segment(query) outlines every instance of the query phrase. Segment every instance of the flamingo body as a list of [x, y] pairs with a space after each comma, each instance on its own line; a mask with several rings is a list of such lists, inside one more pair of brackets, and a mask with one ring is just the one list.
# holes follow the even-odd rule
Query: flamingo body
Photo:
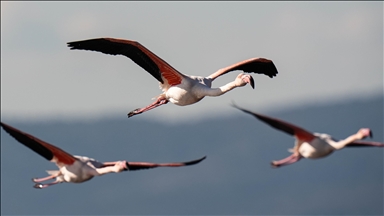
[[203, 77], [193, 76], [189, 77], [185, 77], [180, 84], [168, 87], [166, 91], [164, 89], [165, 98], [172, 103], [180, 106], [184, 106], [193, 104], [203, 99], [207, 95], [206, 92], [210, 91], [211, 84], [211, 80]]
[[303, 142], [298, 149], [298, 151], [302, 157], [311, 159], [315, 159], [324, 157], [332, 153], [335, 149], [329, 143], [329, 141], [319, 137], [316, 137], [309, 142]]
[[96, 38], [87, 40], [70, 42], [68, 44], [71, 50], [81, 50], [96, 51], [112, 55], [124, 55], [140, 66], [158, 80], [161, 90], [164, 92], [158, 96], [155, 102], [143, 108], [139, 108], [129, 113], [127, 117], [132, 117], [169, 102], [181, 106], [191, 105], [201, 100], [206, 96], [219, 96], [235, 88], [245, 86], [248, 82], [254, 89], [254, 79], [248, 74], [240, 73], [234, 81], [218, 88], [211, 88], [212, 82], [217, 78], [231, 71], [241, 70], [246, 73], [253, 73], [264, 74], [271, 78], [277, 75], [278, 72], [274, 64], [271, 60], [263, 58], [253, 58], [242, 61], [221, 69], [207, 77], [186, 75], [178, 71], [162, 59], [145, 47], [136, 41], [112, 38]]
[[[85, 156], [72, 155], [57, 147], [29, 134], [21, 131], [11, 126], [1, 122], [1, 127], [14, 138], [22, 144], [34, 151], [49, 161], [53, 162], [58, 166], [59, 170], [51, 170], [47, 171], [50, 176], [42, 178], [37, 178], [31, 179], [36, 183], [34, 187], [37, 188], [43, 188], [60, 183], [66, 182], [69, 183], [81, 183], [89, 180], [96, 176], [98, 176], [113, 172], [118, 173], [124, 171], [130, 171], [142, 169], [147, 169], [159, 167], [177, 167], [193, 165], [199, 163], [207, 157], [205, 157], [191, 161], [185, 162], [163, 163], [137, 162], [118, 161], [112, 162], [101, 162]], [[47, 184], [40, 183], [51, 179], [55, 179], [55, 181]]]
[[91, 158], [90, 158], [83, 156], [77, 156], [76, 154], [75, 158], [77, 159], [74, 164], [60, 167], [60, 171], [61, 175], [55, 178], [63, 178], [63, 181], [67, 182], [80, 183], [87, 181], [93, 178], [94, 177], [93, 172], [95, 169], [103, 167], [103, 163], [102, 163]]
[[368, 128], [361, 128], [357, 133], [350, 136], [345, 139], [341, 140], [334, 139], [332, 136], [324, 133], [312, 133], [300, 127], [276, 118], [270, 117], [246, 110], [235, 105], [233, 106], [246, 113], [250, 114], [274, 128], [287, 133], [295, 137], [296, 140], [294, 148], [289, 150], [293, 154], [288, 157], [278, 161], [273, 161], [272, 165], [276, 167], [291, 164], [296, 162], [303, 158], [316, 159], [325, 157], [335, 151], [348, 147], [384, 147], [384, 143], [369, 141], [360, 141], [368, 136], [372, 137], [372, 131]]

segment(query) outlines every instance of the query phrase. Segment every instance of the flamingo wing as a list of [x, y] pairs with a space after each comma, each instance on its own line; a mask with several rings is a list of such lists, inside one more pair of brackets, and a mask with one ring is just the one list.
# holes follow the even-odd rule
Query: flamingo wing
[[140, 162], [127, 162], [127, 164], [128, 170], [133, 171], [131, 170], [147, 169], [159, 167], [176, 167], [193, 165], [199, 163], [207, 157], [205, 156], [201, 158], [196, 160], [185, 162], [164, 163], [158, 163]]
[[1, 125], [5, 131], [18, 141], [24, 145], [40, 155], [49, 161], [54, 162], [58, 164], [62, 164], [69, 165], [73, 164], [76, 160], [76, 158], [59, 148], [52, 145], [33, 136], [29, 134], [23, 132], [17, 129], [6, 124], [1, 122]]
[[277, 68], [271, 60], [263, 58], [250, 58], [252, 59], [245, 60], [229, 66], [218, 70], [218, 71], [208, 77], [214, 79], [231, 71], [240, 70], [241, 70], [248, 73], [254, 73], [263, 74], [268, 76], [272, 78], [278, 74]]
[[355, 141], [347, 145], [345, 146], [347, 147], [372, 147], [370, 146], [384, 147], [384, 143], [371, 141]]
[[302, 128], [287, 122], [283, 121], [279, 119], [273, 118], [253, 112], [246, 110], [235, 105], [232, 105], [235, 107], [241, 110], [246, 113], [250, 114], [267, 124], [274, 128], [285, 132], [291, 135], [296, 137], [301, 140], [308, 141], [309, 141], [316, 137], [310, 132]]
[[167, 80], [170, 85], [176, 85], [181, 83], [183, 75], [158, 56], [136, 41], [120, 39], [110, 38], [95, 38], [97, 39], [92, 39], [80, 41], [70, 42], [67, 43], [71, 50], [77, 49], [78, 50], [85, 50], [102, 52], [102, 53], [114, 55], [123, 55], [129, 58], [138, 65], [148, 72], [161, 83], [164, 84], [163, 78]]

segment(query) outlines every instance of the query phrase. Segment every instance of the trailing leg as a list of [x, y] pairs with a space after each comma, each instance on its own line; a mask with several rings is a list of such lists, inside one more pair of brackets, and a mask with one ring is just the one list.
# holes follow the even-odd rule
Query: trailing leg
[[143, 108], [139, 108], [132, 111], [133, 112], [128, 113], [128, 118], [129, 118], [135, 115], [140, 114], [147, 111], [162, 105], [168, 103], [168, 100], [163, 97], [159, 97], [156, 101], [148, 106]]

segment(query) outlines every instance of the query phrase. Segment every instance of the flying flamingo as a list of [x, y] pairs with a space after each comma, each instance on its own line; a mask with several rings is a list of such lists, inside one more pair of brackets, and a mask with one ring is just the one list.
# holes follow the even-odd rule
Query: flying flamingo
[[152, 104], [143, 108], [136, 109], [128, 113], [128, 118], [141, 113], [170, 102], [177, 105], [182, 106], [193, 104], [201, 100], [206, 96], [219, 96], [235, 88], [245, 86], [248, 82], [254, 89], [254, 79], [248, 74], [240, 73], [234, 81], [218, 88], [211, 88], [212, 82], [220, 76], [232, 71], [240, 70], [251, 74], [251, 72], [266, 75], [272, 78], [277, 75], [278, 72], [274, 64], [271, 60], [263, 58], [253, 58], [239, 62], [224, 68], [220, 69], [207, 77], [185, 75], [181, 73], [141, 44], [136, 41], [111, 38], [98, 38], [72, 42], [67, 43], [70, 49], [97, 51], [107, 54], [116, 55], [123, 55], [129, 58], [138, 65], [148, 72], [160, 82], [160, 87], [163, 91]]
[[276, 161], [272, 161], [272, 166], [277, 167], [294, 163], [298, 161], [302, 158], [308, 158], [313, 159], [322, 158], [329, 155], [335, 150], [339, 150], [345, 147], [384, 147], [384, 143], [369, 141], [360, 141], [368, 136], [372, 137], [372, 131], [368, 128], [363, 128], [359, 129], [357, 133], [350, 136], [345, 139], [341, 140], [337, 140], [331, 137], [330, 135], [322, 133], [312, 133], [304, 129], [292, 124], [285, 122], [281, 120], [263, 115], [240, 108], [233, 104], [233, 106], [245, 112], [246, 113], [250, 114], [274, 128], [285, 132], [295, 137], [296, 140], [294, 148], [289, 150], [293, 154], [288, 157], [281, 160]]
[[[52, 185], [65, 182], [76, 183], [81, 183], [89, 180], [96, 176], [100, 176], [109, 173], [118, 173], [124, 171], [128, 171], [161, 167], [177, 167], [193, 165], [199, 163], [207, 157], [200, 158], [200, 159], [187, 162], [163, 163], [135, 162], [120, 161], [110, 162], [100, 162], [94, 159], [83, 156], [72, 155], [53, 145], [39, 139], [33, 136], [1, 122], [1, 125], [5, 131], [22, 144], [31, 149], [46, 159], [56, 164], [59, 168], [59, 170], [51, 170], [47, 171], [50, 176], [42, 178], [33, 178], [32, 180], [36, 183], [33, 187], [42, 189]], [[50, 183], [42, 184], [41, 182], [49, 180], [56, 178], [56, 180]]]

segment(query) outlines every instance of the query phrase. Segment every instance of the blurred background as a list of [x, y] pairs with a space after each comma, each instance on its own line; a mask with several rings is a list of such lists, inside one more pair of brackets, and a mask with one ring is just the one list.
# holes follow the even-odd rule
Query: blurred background
[[[1, 214], [9, 215], [150, 214], [201, 214], [302, 215], [326, 214], [383, 215], [383, 150], [379, 148], [348, 148], [319, 160], [302, 160], [288, 167], [271, 168], [270, 162], [289, 156], [287, 149], [294, 145], [293, 138], [230, 106], [232, 101], [241, 107], [288, 121], [314, 132], [328, 133], [339, 139], [347, 137], [363, 126], [373, 129], [374, 138], [367, 140], [383, 141], [383, 2], [17, 2], [1, 1], [1, 121], [56, 145], [72, 154], [88, 156], [103, 161], [125, 160], [130, 161], [169, 162], [193, 160], [207, 155], [207, 159], [194, 166], [178, 168], [164, 168], [106, 175], [81, 184], [62, 184], [41, 190], [34, 189], [31, 178], [47, 176], [45, 170], [53, 170], [55, 166], [16, 141], [2, 130], [1, 135]], [[248, 86], [231, 91], [219, 97], [207, 97], [193, 105], [182, 107], [170, 103], [129, 119], [126, 114], [136, 108], [146, 106], [161, 92], [156, 79], [126, 57], [68, 49], [66, 42], [100, 37], [110, 37], [136, 40], [165, 60], [180, 72], [191, 75], [207, 76], [219, 69], [248, 58], [261, 57], [272, 59], [280, 73], [272, 79], [263, 75], [253, 74], [257, 87], [253, 90]], [[219, 78], [212, 84], [217, 88], [235, 79], [238, 71]]]

